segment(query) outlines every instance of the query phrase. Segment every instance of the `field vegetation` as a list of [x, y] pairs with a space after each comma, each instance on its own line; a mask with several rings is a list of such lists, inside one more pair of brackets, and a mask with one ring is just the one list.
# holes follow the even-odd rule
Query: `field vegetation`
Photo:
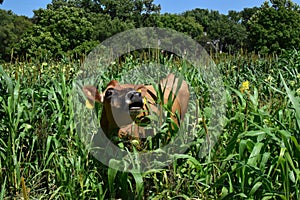
[[[188, 199], [299, 199], [300, 177], [299, 163], [300, 155], [300, 134], [299, 136], [300, 114], [299, 98], [300, 94], [300, 55], [297, 50], [283, 52], [281, 56], [263, 57], [255, 55], [215, 55], [216, 64], [222, 75], [226, 92], [226, 118], [221, 136], [209, 156], [199, 157], [200, 145], [196, 142], [183, 154], [177, 155], [174, 163], [165, 168], [153, 170], [140, 174], [117, 171], [104, 165], [89, 154], [76, 131], [76, 125], [74, 121], [74, 110], [72, 102], [72, 85], [80, 66], [77, 62], [42, 63], [28, 63], [2, 64], [1, 69], [1, 93], [0, 104], [1, 119], [0, 128], [1, 134], [0, 165], [1, 197], [52, 199], [104, 199], [111, 198]], [[139, 64], [127, 58], [121, 65], [119, 74]], [[200, 129], [194, 141], [201, 141], [204, 137], [204, 122], [199, 121]], [[199, 96], [199, 102], [208, 101], [204, 82], [201, 90], [205, 92]], [[185, 65], [171, 58], [168, 65]], [[204, 104], [200, 108], [203, 112], [204, 119], [209, 117]], [[195, 86], [194, 82], [189, 82], [190, 86]], [[156, 59], [150, 62], [161, 62]], [[187, 78], [193, 74], [186, 74]], [[202, 80], [199, 76], [196, 80]]]
[[[247, 8], [241, 11], [229, 11], [227, 15], [211, 10], [198, 8], [179, 14], [160, 14], [160, 5], [155, 5], [152, 0], [54, 0], [44, 9], [35, 10], [32, 18], [15, 15], [12, 11], [0, 10], [0, 199], [198, 199], [300, 199], [300, 40], [300, 9], [298, 5], [289, 0], [277, 0], [267, 1], [259, 7]], [[147, 57], [139, 52], [132, 52], [115, 61], [100, 76], [99, 89], [103, 89], [110, 80], [115, 79], [122, 81], [122, 75], [133, 69], [138, 69], [143, 64], [157, 64], [167, 66], [182, 75], [195, 93], [199, 109], [199, 118], [197, 126], [193, 133], [194, 139], [184, 153], [174, 155], [174, 161], [170, 165], [140, 173], [125, 172], [114, 168], [114, 161], [107, 166], [97, 160], [90, 152], [78, 132], [77, 115], [74, 100], [79, 97], [74, 94], [73, 89], [86, 57], [91, 50], [106, 39], [123, 31], [144, 27], [156, 27], [176, 30], [189, 36], [203, 46], [213, 59], [224, 83], [224, 98], [226, 107], [221, 134], [216, 143], [207, 156], [201, 156], [201, 147], [214, 132], [207, 128], [212, 124], [211, 117], [214, 111], [210, 109], [210, 96], [213, 92], [208, 90], [211, 80], [205, 80], [202, 73], [194, 73], [193, 69], [205, 66], [193, 66], [178, 56], [158, 51]], [[161, 145], [161, 137], [147, 140], [145, 148], [152, 150], [156, 144]], [[119, 140], [118, 144], [120, 148], [126, 149], [128, 142]], [[81, 96], [79, 100], [81, 107], [85, 107], [85, 100]], [[164, 128], [160, 135], [171, 130]], [[91, 111], [87, 107], [82, 116]], [[176, 136], [175, 132], [171, 132], [171, 140]]]

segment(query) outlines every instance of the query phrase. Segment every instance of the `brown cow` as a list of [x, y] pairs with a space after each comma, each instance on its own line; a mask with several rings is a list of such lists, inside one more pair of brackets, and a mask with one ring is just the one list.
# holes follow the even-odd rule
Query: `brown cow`
[[[145, 136], [145, 131], [143, 127], [136, 125], [139, 124], [146, 124], [150, 121], [146, 116], [152, 111], [161, 116], [161, 107], [156, 104], [158, 98], [155, 90], [152, 85], [119, 84], [116, 80], [112, 80], [107, 86], [103, 93], [99, 93], [97, 89], [93, 86], [83, 86], [83, 92], [91, 103], [97, 102], [103, 104], [103, 108], [100, 123], [102, 129], [108, 137], [118, 134], [119, 137], [130, 134], [139, 139], [142, 135]], [[172, 97], [173, 102], [171, 112], [174, 113], [170, 116], [178, 126], [180, 123], [176, 117], [175, 113], [177, 112], [180, 116], [180, 120], [182, 120], [187, 110], [189, 95], [188, 86], [185, 81], [178, 82], [180, 80], [170, 73], [165, 79], [161, 80], [160, 84], [163, 95], [163, 100], [164, 104], [168, 103], [169, 96]]]

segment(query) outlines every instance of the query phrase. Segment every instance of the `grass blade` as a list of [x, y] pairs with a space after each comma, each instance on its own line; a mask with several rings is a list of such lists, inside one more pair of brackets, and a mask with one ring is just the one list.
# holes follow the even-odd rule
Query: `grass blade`
[[282, 75], [279, 71], [280, 77], [283, 83], [288, 96], [295, 110], [297, 124], [299, 129], [300, 129], [300, 106], [299, 102], [293, 94], [291, 90], [288, 87], [283, 77], [282, 76]]

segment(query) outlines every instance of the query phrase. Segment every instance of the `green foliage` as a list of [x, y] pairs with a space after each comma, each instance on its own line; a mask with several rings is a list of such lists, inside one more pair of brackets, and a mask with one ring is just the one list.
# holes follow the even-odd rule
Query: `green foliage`
[[220, 13], [216, 11], [210, 11], [206, 9], [193, 9], [195, 10], [188, 11], [184, 13], [184, 16], [189, 16], [195, 18], [197, 23], [203, 26], [205, 34], [198, 35], [198, 40], [201, 45], [207, 48], [208, 51], [212, 46], [216, 52], [220, 51], [229, 52], [236, 52], [242, 47], [243, 47], [245, 42], [246, 44], [247, 34], [245, 26], [241, 24], [242, 19], [241, 14], [237, 12], [231, 11], [227, 16]]
[[230, 10], [227, 15], [221, 14], [217, 11], [199, 8], [179, 14], [160, 14], [160, 5], [154, 4], [153, 0], [83, 0], [53, 0], [51, 4], [47, 4], [47, 9], [40, 9], [36, 11], [31, 23], [27, 18], [16, 16], [9, 12], [1, 11], [2, 17], [0, 21], [1, 25], [0, 32], [0, 59], [7, 61], [13, 59], [25, 60], [34, 57], [38, 59], [60, 59], [68, 57], [79, 58], [85, 55], [98, 43], [117, 33], [133, 28], [144, 27], [153, 27], [170, 28], [190, 36], [211, 52], [218, 52], [235, 53], [240, 51], [265, 53], [269, 54], [281, 51], [281, 49], [299, 49], [300, 45], [299, 35], [300, 31], [300, 17], [299, 6], [288, 0], [271, 1], [271, 5], [266, 2], [260, 7], [246, 8], [239, 12]]
[[227, 52], [231, 53], [232, 52], [237, 52], [243, 45], [246, 41], [247, 37], [247, 32], [245, 27], [239, 23], [229, 19], [225, 16], [221, 16], [221, 18], [217, 20], [211, 21], [208, 30], [208, 34], [210, 38], [214, 40], [218, 40], [218, 50]]
[[26, 17], [22, 16], [18, 16], [14, 14], [10, 11], [0, 10], [0, 17], [1, 15], [0, 22], [0, 60], [10, 61], [13, 53], [13, 44], [18, 42], [25, 31], [32, 26], [32, 24], [30, 20]]
[[[222, 54], [213, 55], [225, 84], [227, 109], [224, 130], [210, 156], [201, 157], [201, 145], [205, 140], [205, 136], [212, 133], [206, 129], [211, 111], [206, 107], [210, 100], [207, 88], [207, 83], [176, 57], [157, 56], [153, 50], [151, 58], [146, 58], [137, 51], [123, 57], [112, 66], [111, 74], [99, 74], [106, 82], [113, 78], [118, 79], [121, 75], [146, 62], [156, 62], [178, 69], [185, 69], [185, 78], [198, 96], [201, 115], [193, 143], [185, 153], [174, 155], [174, 162], [166, 168], [148, 171], [142, 174], [133, 174], [118, 171], [113, 168], [117, 161], [111, 160], [109, 166], [104, 166], [91, 156], [79, 137], [75, 129], [72, 85], [74, 77], [79, 70], [79, 63], [68, 62], [65, 56], [76, 58], [86, 53], [97, 43], [121, 31], [140, 26], [154, 26], [171, 28], [189, 35], [203, 43], [218, 41], [218, 47], [224, 51], [236, 51], [246, 43], [248, 47], [257, 51], [270, 53], [283, 48], [299, 48], [299, 11], [297, 6], [289, 1], [280, 0], [272, 1], [272, 7], [265, 3], [261, 8], [245, 9], [240, 12], [231, 11], [225, 16], [216, 11], [197, 9], [179, 15], [167, 14], [159, 15], [159, 6], [155, 6], [151, 0], [128, 1], [55, 0], [45, 9], [36, 10], [33, 20], [34, 26], [27, 18], [14, 16], [11, 12], [2, 12], [0, 32], [2, 59], [9, 59], [14, 45], [18, 51], [14, 53], [19, 56], [25, 53], [28, 61], [35, 58], [47, 62], [37, 63], [32, 62], [4, 64], [0, 69], [0, 198], [23, 198], [28, 191], [29, 198], [50, 199], [108, 199], [112, 198], [137, 199], [300, 199], [300, 130], [300, 53], [296, 50], [282, 50], [279, 56], [238, 55]], [[151, 149], [156, 145], [155, 138], [147, 140], [147, 148]], [[51, 58], [63, 58], [62, 62], [52, 63]], [[30, 191], [21, 187], [22, 177]], [[164, 136], [158, 134], [159, 145], [163, 143]], [[20, 37], [28, 27], [30, 28], [18, 43]], [[168, 130], [163, 128], [162, 134]], [[171, 133], [171, 139], [175, 136]]]
[[197, 8], [192, 10], [184, 12], [183, 15], [186, 16], [190, 16], [194, 18], [195, 18], [196, 21], [204, 27], [204, 31], [207, 31], [210, 26], [210, 23], [213, 21], [220, 20], [222, 16], [223, 15], [218, 12], [219, 11], [215, 11], [206, 9], [203, 9]]
[[[300, 177], [300, 137], [299, 133], [300, 123], [299, 113], [300, 87], [300, 52], [294, 51], [285, 51], [278, 57], [259, 57], [255, 55], [245, 55], [227, 56], [223, 54], [216, 58], [218, 68], [222, 73], [226, 88], [227, 105], [225, 127], [211, 155], [204, 158], [199, 155], [205, 134], [203, 121], [199, 122], [199, 130], [195, 132], [196, 137], [190, 148], [183, 154], [173, 155], [175, 159], [171, 165], [162, 169], [150, 170], [142, 174], [132, 174], [118, 171], [103, 165], [93, 158], [84, 147], [75, 129], [71, 87], [74, 76], [79, 69], [77, 63], [43, 63], [39, 64], [29, 63], [7, 64], [0, 68], [0, 137], [0, 175], [1, 188], [0, 197], [21, 198], [21, 181], [24, 176], [26, 187], [30, 188], [29, 197], [43, 199], [55, 198], [108, 199], [112, 198], [133, 199], [169, 199], [173, 198], [186, 199], [242, 199], [299, 199]], [[207, 101], [205, 82], [201, 82], [201, 77], [195, 77], [192, 70], [187, 69], [185, 76], [195, 91], [201, 92], [201, 98]], [[117, 69], [119, 74], [113, 76], [118, 79], [118, 75], [140, 65], [139, 60], [133, 60], [131, 56], [124, 60]], [[164, 59], [164, 65], [183, 67], [184, 64], [174, 58]], [[249, 87], [240, 90], [245, 81], [249, 81]], [[204, 120], [210, 114], [206, 111], [202, 114]], [[111, 160], [110, 166], [116, 165], [118, 161]], [[199, 107], [205, 111], [206, 103]]]
[[188, 35], [195, 39], [196, 39], [203, 34], [203, 27], [199, 24], [197, 23], [193, 17], [186, 17], [181, 15], [171, 14], [162, 14], [164, 15], [160, 15], [157, 20], [157, 26], [161, 28], [169, 28]]
[[289, 0], [280, 0], [278, 1], [271, 1], [272, 4], [270, 6], [266, 1], [259, 10], [259, 11], [254, 14], [248, 22], [249, 36], [249, 41], [250, 49], [257, 51], [255, 52], [268, 53], [278, 52], [282, 49], [294, 49], [292, 48], [300, 49], [300, 17], [299, 6], [295, 4]]
[[[21, 188], [20, 181], [23, 176], [28, 188], [33, 188], [40, 187], [41, 191], [35, 190], [33, 196], [48, 199], [58, 195], [65, 198], [76, 197], [84, 199], [91, 195], [100, 198], [106, 192], [102, 190], [101, 179], [97, 171], [97, 164], [87, 156], [85, 148], [81, 145], [79, 137], [75, 135], [71, 101], [72, 103], [71, 88], [68, 86], [70, 82], [69, 78], [78, 67], [74, 64], [69, 64], [62, 67], [58, 65], [44, 63], [38, 65], [22, 63], [14, 67], [14, 74], [11, 78], [7, 73], [7, 69], [0, 68], [1, 91], [0, 101], [1, 107], [0, 111], [1, 115], [0, 119], [1, 123], [0, 128], [1, 135], [0, 144], [0, 175], [0, 183], [6, 182], [5, 187], [1, 183], [1, 192], [3, 197], [14, 196], [20, 198]], [[92, 187], [91, 189], [91, 183], [98, 183]], [[57, 184], [61, 185], [58, 187], [54, 186]], [[69, 76], [64, 76], [65, 72]], [[19, 77], [17, 81], [14, 77]], [[90, 173], [85, 174], [86, 170]], [[51, 193], [47, 192], [52, 189]], [[60, 191], [64, 192], [59, 195]]]
[[96, 45], [105, 39], [115, 34], [134, 27], [134, 21], [129, 21], [125, 22], [116, 17], [113, 20], [108, 14], [99, 14], [92, 12], [88, 12], [83, 8], [76, 6], [70, 6], [72, 1], [68, 2], [56, 1], [55, 5], [48, 5], [48, 9], [40, 9], [35, 11], [35, 15], [33, 19], [34, 24], [30, 30], [28, 30], [22, 39], [16, 44], [16, 55], [24, 59], [32, 57], [40, 59], [51, 59], [49, 58], [59, 59], [66, 57], [80, 58], [88, 53]]
[[84, 10], [79, 8], [71, 7], [61, 7], [56, 10], [42, 9], [36, 10], [34, 19], [35, 23], [33, 27], [29, 30], [16, 46], [17, 51], [21, 54], [22, 53], [29, 57], [60, 58], [64, 56], [80, 56], [88, 51], [97, 44], [95, 37], [94, 39], [94, 27]]
[[100, 0], [67, 0], [69, 1], [63, 0], [53, 0], [51, 4], [47, 7], [51, 9], [56, 9], [63, 6], [68, 6], [82, 8], [87, 12], [91, 12], [99, 14], [109, 15], [113, 21], [116, 18], [124, 22], [130, 21], [135, 23], [135, 27], [142, 27], [144, 24], [152, 14], [159, 14], [160, 10], [160, 6], [153, 3], [153, 0]]
[[119, 19], [123, 21], [134, 21], [136, 26], [136, 27], [140, 27], [143, 25], [143, 21], [145, 21], [150, 15], [151, 14], [158, 14], [160, 11], [160, 6], [153, 4], [153, 0], [112, 0], [100, 1], [96, 0], [97, 4], [97, 6], [99, 6], [103, 7], [103, 13], [106, 14], [110, 15], [112, 19], [118, 18]]
[[118, 33], [122, 32], [126, 30], [135, 28], [134, 22], [128, 21], [125, 22], [119, 19], [120, 18], [110, 19], [112, 18], [108, 15], [98, 14], [92, 13], [90, 19], [94, 26], [94, 37], [95, 37], [97, 41], [103, 41], [108, 38]]

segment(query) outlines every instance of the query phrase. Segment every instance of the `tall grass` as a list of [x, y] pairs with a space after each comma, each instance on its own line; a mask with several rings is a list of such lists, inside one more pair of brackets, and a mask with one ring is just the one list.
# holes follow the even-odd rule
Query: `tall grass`
[[[174, 155], [175, 160], [169, 167], [152, 170], [139, 174], [121, 172], [102, 164], [90, 155], [76, 132], [74, 119], [74, 110], [72, 102], [72, 82], [79, 68], [78, 63], [27, 63], [5, 64], [0, 67], [0, 136], [0, 198], [19, 198], [23, 197], [43, 199], [105, 199], [112, 198], [133, 199], [266, 199], [300, 199], [300, 144], [300, 112], [299, 107], [300, 97], [300, 55], [298, 51], [290, 51], [278, 56], [264, 58], [252, 55], [218, 56], [216, 60], [218, 68], [222, 74], [226, 90], [226, 122], [221, 136], [210, 157], [201, 157], [199, 153], [206, 134], [204, 126], [210, 112], [206, 109], [208, 96], [205, 84], [200, 77], [193, 77], [193, 70], [187, 70], [185, 76], [199, 94], [200, 109], [204, 120], [200, 120], [197, 136], [188, 150], [183, 154]], [[119, 74], [140, 64], [131, 57], [118, 64], [111, 76], [120, 78]], [[185, 64], [174, 58], [162, 60], [172, 67], [179, 67]], [[250, 88], [241, 88], [247, 80]], [[109, 80], [108, 75], [104, 82]]]

